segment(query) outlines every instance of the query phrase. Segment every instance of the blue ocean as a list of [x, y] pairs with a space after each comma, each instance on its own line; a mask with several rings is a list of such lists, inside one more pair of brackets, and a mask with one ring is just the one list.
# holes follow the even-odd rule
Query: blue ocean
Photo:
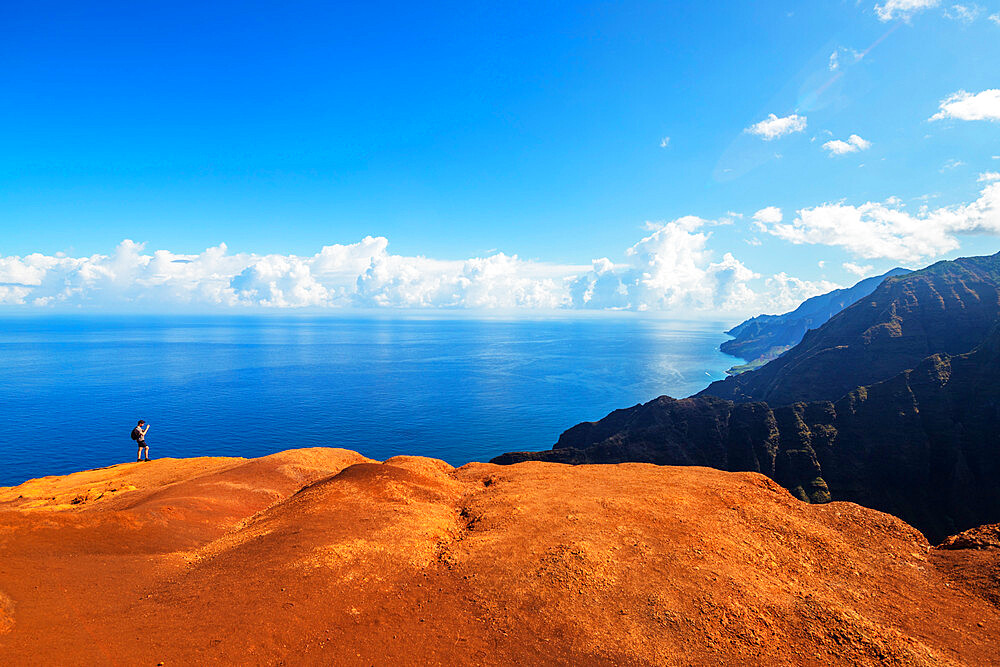
[[344, 447], [379, 460], [401, 453], [438, 457], [454, 465], [490, 458], [506, 451], [549, 448], [569, 426], [665, 394], [685, 397], [721, 377], [734, 360], [718, 351], [727, 323], [667, 321], [626, 315], [525, 320], [475, 319], [248, 317], [49, 316], [44, 318], [10, 317], [0, 321], [0, 485], [12, 485], [28, 479], [135, 460], [130, 431], [140, 417], [151, 425], [147, 440], [152, 458], [216, 455], [254, 457], [290, 448], [316, 446]]

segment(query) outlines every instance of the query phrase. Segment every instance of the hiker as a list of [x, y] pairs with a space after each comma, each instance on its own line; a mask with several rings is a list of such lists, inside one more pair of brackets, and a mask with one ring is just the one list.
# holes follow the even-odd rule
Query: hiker
[[137, 462], [143, 460], [143, 456], [145, 456], [145, 461], [149, 461], [149, 448], [145, 441], [145, 436], [149, 429], [149, 425], [145, 425], [144, 420], [139, 419], [137, 425], [133, 430], [130, 437], [136, 442], [138, 447]]

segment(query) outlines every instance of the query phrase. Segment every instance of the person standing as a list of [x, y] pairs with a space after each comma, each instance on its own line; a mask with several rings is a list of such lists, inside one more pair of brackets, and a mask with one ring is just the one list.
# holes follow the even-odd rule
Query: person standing
[[144, 421], [140, 419], [137, 425], [133, 430], [131, 436], [138, 446], [137, 462], [142, 460], [149, 461], [149, 449], [145, 440], [145, 436], [149, 429], [149, 426]]

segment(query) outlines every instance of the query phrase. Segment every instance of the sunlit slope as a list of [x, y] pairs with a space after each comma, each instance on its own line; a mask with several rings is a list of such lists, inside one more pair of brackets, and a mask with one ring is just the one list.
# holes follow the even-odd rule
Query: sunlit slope
[[[535, 461], [507, 467], [475, 463], [456, 469], [436, 460], [401, 456], [380, 464], [343, 450], [309, 449], [252, 460], [224, 459], [163, 460], [35, 481], [3, 492], [0, 535], [0, 662], [7, 664], [196, 664], [207, 662], [254, 664], [495, 664], [499, 663], [646, 664], [761, 662], [788, 664], [812, 660], [837, 663], [981, 664], [1000, 661], [1000, 609], [937, 570], [924, 537], [898, 519], [851, 504], [806, 505], [760, 474], [634, 464], [573, 467]], [[76, 504], [66, 497], [109, 484], [121, 490]]]
[[874, 292], [841, 311], [819, 328], [808, 331], [799, 344], [759, 369], [715, 382], [697, 395], [710, 395], [739, 402], [764, 401], [773, 406], [786, 405], [797, 401], [836, 400], [857, 387], [882, 381], [915, 366], [926, 357], [938, 353], [953, 355], [969, 352], [983, 340], [1000, 314], [1000, 258], [999, 254], [939, 262], [922, 270], [886, 279]]

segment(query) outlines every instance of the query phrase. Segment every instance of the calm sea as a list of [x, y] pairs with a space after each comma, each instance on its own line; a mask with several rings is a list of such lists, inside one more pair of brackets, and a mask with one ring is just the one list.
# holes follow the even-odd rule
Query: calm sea
[[735, 360], [717, 351], [729, 323], [666, 322], [636, 317], [518, 320], [435, 319], [57, 317], [0, 319], [0, 485], [132, 460], [136, 452], [128, 434], [139, 417], [152, 424], [147, 438], [152, 457], [214, 455], [257, 456], [294, 447], [327, 446], [349, 448], [379, 460], [403, 453], [437, 457], [457, 465], [510, 451], [549, 448], [569, 426], [660, 395], [687, 396], [719, 378]]

